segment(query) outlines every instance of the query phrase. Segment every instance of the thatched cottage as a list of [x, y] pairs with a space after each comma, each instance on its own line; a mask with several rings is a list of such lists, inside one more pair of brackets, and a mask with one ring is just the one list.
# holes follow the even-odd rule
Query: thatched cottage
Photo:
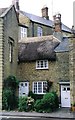
[[[2, 92], [3, 80], [9, 76], [10, 75], [15, 75], [20, 81], [19, 85], [18, 94], [19, 96], [23, 96], [28, 95], [28, 92], [31, 91], [36, 94], [42, 95], [46, 93], [46, 91], [50, 91], [53, 90], [57, 92], [60, 99], [61, 108], [62, 107], [70, 107], [72, 102], [75, 101], [75, 92], [74, 94], [75, 88], [75, 81], [74, 74], [75, 74], [74, 70], [75, 66], [74, 67], [75, 54], [74, 56], [75, 51], [74, 44], [75, 44], [74, 35], [72, 35], [71, 30], [71, 29], [66, 26], [62, 23], [61, 22], [61, 16], [62, 15], [58, 14], [54, 16], [54, 21], [49, 20], [48, 13], [48, 8], [47, 7], [42, 9], [42, 17], [41, 17], [19, 10], [19, 1], [15, 0], [13, 0], [13, 4], [17, 7], [17, 14], [15, 8], [13, 5], [11, 7], [3, 9], [0, 9], [0, 60], [0, 106], [0, 110], [2, 106]], [[50, 86], [48, 90], [48, 82]], [[44, 13], [47, 13], [47, 14], [44, 15]]]

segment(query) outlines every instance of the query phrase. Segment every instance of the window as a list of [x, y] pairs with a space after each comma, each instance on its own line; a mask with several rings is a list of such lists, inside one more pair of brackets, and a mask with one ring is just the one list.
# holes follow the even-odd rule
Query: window
[[33, 93], [38, 94], [45, 94], [46, 93], [47, 81], [39, 81], [37, 82], [33, 82]]
[[21, 27], [21, 40], [23, 37], [27, 37], [27, 28], [23, 27]]
[[42, 27], [39, 26], [37, 29], [37, 36], [39, 36], [37, 37], [42, 36]]
[[48, 69], [48, 60], [39, 60], [37, 61], [36, 62], [36, 69]]
[[13, 60], [13, 52], [14, 40], [13, 39], [9, 37], [9, 61], [12, 62]]

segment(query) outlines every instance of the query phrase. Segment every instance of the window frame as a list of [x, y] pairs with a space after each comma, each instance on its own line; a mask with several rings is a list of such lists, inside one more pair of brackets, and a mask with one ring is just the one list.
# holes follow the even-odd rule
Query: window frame
[[20, 26], [20, 27], [21, 39], [25, 37], [27, 37], [27, 28], [25, 27]]
[[[34, 81], [33, 84], [33, 90], [32, 90], [34, 94], [46, 94], [46, 89], [44, 88], [44, 83], [46, 86], [45, 87], [47, 87], [47, 81]], [[42, 85], [39, 84], [40, 82], [41, 84]], [[35, 87], [35, 85], [36, 85], [36, 86]]]
[[37, 36], [39, 37], [43, 35], [43, 30], [41, 26], [38, 26], [37, 29]]
[[9, 45], [9, 62], [12, 63], [13, 61], [13, 53], [14, 41], [10, 36], [8, 41]]
[[37, 60], [36, 63], [36, 69], [48, 69], [48, 60]]

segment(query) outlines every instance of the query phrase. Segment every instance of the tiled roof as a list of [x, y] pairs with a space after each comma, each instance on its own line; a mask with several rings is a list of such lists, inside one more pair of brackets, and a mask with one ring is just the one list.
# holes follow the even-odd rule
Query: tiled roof
[[69, 50], [69, 41], [67, 37], [64, 37], [61, 42], [57, 48], [55, 48], [55, 52], [68, 52]]
[[[22, 13], [23, 15], [28, 17], [31, 21], [45, 25], [51, 27], [53, 27], [54, 22], [52, 20], [48, 20], [43, 18], [29, 13], [22, 11], [20, 11], [21, 15]], [[72, 33], [71, 32], [71, 29], [62, 23], [62, 30], [68, 32]]]

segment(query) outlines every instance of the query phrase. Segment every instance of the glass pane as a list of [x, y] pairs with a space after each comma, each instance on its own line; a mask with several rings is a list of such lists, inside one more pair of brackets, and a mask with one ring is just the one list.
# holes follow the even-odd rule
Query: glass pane
[[66, 91], [66, 87], [63, 87], [63, 91]]
[[38, 93], [42, 93], [42, 82], [38, 82]]
[[48, 82], [43, 82], [43, 93], [46, 93], [47, 83]]
[[43, 68], [43, 61], [41, 61], [41, 68]]
[[37, 93], [37, 82], [35, 82], [34, 85], [34, 93]]
[[69, 88], [68, 86], [67, 91], [70, 91], [70, 87]]

